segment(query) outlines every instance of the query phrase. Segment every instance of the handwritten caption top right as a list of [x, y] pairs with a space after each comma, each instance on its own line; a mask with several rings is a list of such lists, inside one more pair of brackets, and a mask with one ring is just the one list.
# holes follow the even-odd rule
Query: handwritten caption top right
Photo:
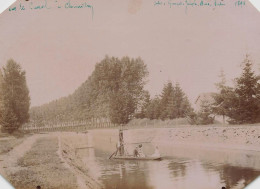
[[[192, 7], [190, 8], [203, 7], [213, 7], [211, 8], [218, 7], [225, 7], [226, 5], [226, 4], [225, 0], [155, 0], [154, 2], [154, 6], [159, 7], [170, 7], [168, 8], [182, 7], [187, 8], [185, 9]], [[246, 1], [244, 0], [231, 0], [234, 7], [236, 7], [241, 8], [246, 6]], [[230, 0], [229, 3], [230, 5]]]

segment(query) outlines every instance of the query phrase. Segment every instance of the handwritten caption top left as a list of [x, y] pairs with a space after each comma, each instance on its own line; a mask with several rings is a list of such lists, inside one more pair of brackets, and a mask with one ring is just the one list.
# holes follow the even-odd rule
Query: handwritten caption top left
[[54, 1], [44, 0], [42, 1], [33, 2], [27, 1], [23, 3], [22, 2], [15, 6], [12, 6], [8, 9], [9, 11], [10, 12], [24, 11], [29, 10], [36, 10], [53, 9], [89, 9], [91, 12], [92, 18], [93, 20], [94, 14], [94, 6], [86, 1], [75, 2], [71, 2], [71, 0], [62, 1], [52, 0]]

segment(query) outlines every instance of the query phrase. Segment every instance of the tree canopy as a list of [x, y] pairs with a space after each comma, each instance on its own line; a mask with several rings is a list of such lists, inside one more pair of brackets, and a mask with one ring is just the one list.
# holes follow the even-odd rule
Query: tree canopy
[[[148, 73], [146, 66], [141, 58], [131, 58], [127, 57], [119, 58], [106, 56], [104, 59], [97, 63], [93, 72], [83, 84], [72, 94], [38, 107], [31, 108], [30, 113], [32, 122], [38, 126], [57, 123], [84, 120], [97, 120], [110, 121], [116, 124], [125, 124], [133, 117], [139, 118], [160, 119], [162, 120], [188, 117], [194, 124], [209, 124], [213, 123], [215, 115], [220, 115], [228, 117], [230, 123], [255, 123], [260, 121], [260, 89], [259, 76], [252, 71], [252, 64], [247, 55], [243, 63], [241, 76], [235, 79], [235, 87], [227, 86], [224, 71], [220, 76], [220, 82], [216, 84], [219, 92], [213, 96], [214, 100], [213, 104], [206, 103], [202, 103], [201, 110], [195, 113], [186, 95], [183, 91], [179, 83], [167, 82], [164, 86], [160, 95], [151, 98], [149, 92], [144, 90], [144, 87]], [[16, 118], [11, 112], [8, 119], [15, 120]]]
[[31, 109], [31, 113], [32, 121], [42, 124], [49, 122], [54, 123], [63, 121], [84, 120], [89, 119], [110, 120], [112, 123], [121, 124], [127, 123], [136, 110], [139, 102], [143, 97], [144, 92], [143, 88], [148, 74], [147, 68], [141, 58], [132, 59], [128, 57], [118, 58], [106, 56], [103, 60], [96, 64], [95, 69], [85, 82], [71, 95], [52, 102], [39, 107], [35, 107]]
[[1, 124], [4, 130], [9, 131], [7, 132], [12, 132], [18, 129], [24, 123], [28, 122], [29, 118], [29, 113], [30, 101], [29, 92], [26, 81], [26, 73], [22, 69], [20, 65], [11, 59], [7, 63], [3, 70], [3, 74], [1, 83], [1, 88], [2, 90], [1, 95], [2, 105]]
[[232, 111], [230, 111], [229, 116], [231, 118], [231, 122], [236, 123], [242, 124], [243, 123], [255, 123], [259, 120], [260, 116], [259, 101], [260, 99], [258, 99], [260, 93], [259, 88], [260, 82], [259, 84], [259, 79], [252, 70], [252, 63], [248, 56], [247, 55], [245, 59], [243, 62], [242, 67], [243, 71], [240, 77], [236, 78], [235, 82], [236, 82], [235, 88], [234, 91], [235, 93], [233, 101], [234, 101], [232, 109]]
[[242, 72], [240, 76], [235, 79], [235, 87], [230, 87], [226, 85], [223, 73], [222, 76], [221, 82], [217, 84], [219, 92], [214, 98], [215, 102], [212, 107], [214, 113], [218, 115], [227, 116], [229, 117], [229, 122], [235, 124], [252, 123], [256, 123], [260, 121], [260, 97], [259, 99], [260, 93], [260, 77], [256, 75], [252, 69], [252, 61], [250, 60], [248, 54], [242, 64]]
[[187, 97], [183, 91], [182, 90], [179, 83], [176, 83], [174, 87], [172, 83], [173, 82], [168, 81], [164, 86], [160, 96], [156, 96], [155, 98], [150, 100], [147, 96], [146, 102], [142, 108], [142, 113], [138, 115], [140, 118], [159, 119], [166, 120], [164, 119], [169, 119], [182, 118], [187, 117], [189, 113], [193, 111], [193, 110]]

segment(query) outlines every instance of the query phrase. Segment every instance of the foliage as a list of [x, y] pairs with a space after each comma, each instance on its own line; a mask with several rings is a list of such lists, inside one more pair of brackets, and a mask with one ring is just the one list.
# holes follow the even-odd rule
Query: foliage
[[220, 76], [220, 82], [216, 84], [216, 86], [219, 91], [220, 92], [213, 95], [214, 101], [214, 102], [212, 105], [212, 112], [216, 114], [216, 115], [220, 115], [223, 116], [223, 122], [225, 121], [225, 117], [230, 114], [231, 108], [233, 105], [235, 96], [234, 89], [226, 85], [226, 79], [224, 73], [222, 69]]
[[13, 60], [9, 60], [3, 70], [2, 96], [3, 102], [3, 112], [1, 116], [1, 124], [3, 129], [11, 133], [19, 128], [24, 123], [28, 122], [29, 118], [29, 110], [30, 102], [29, 91], [26, 82], [26, 73], [22, 70], [20, 65]]
[[176, 83], [174, 87], [171, 82], [166, 83], [164, 87], [160, 96], [156, 96], [154, 99], [147, 101], [146, 106], [146, 112], [145, 117], [141, 117], [139, 118], [159, 119], [164, 120], [169, 119], [182, 118], [187, 117], [188, 114], [193, 111], [189, 102], [188, 99], [178, 83]]
[[0, 70], [0, 119], [2, 117], [3, 113], [3, 104], [4, 106], [3, 97], [3, 75], [1, 69]]
[[[260, 121], [260, 86], [259, 82], [260, 76], [255, 75], [251, 68], [252, 64], [247, 55], [243, 65], [243, 74], [235, 80], [237, 84], [233, 88], [226, 85], [225, 76], [223, 72], [220, 74], [221, 81], [216, 84], [219, 92], [213, 96], [214, 103], [202, 102], [200, 111], [195, 113], [192, 108], [187, 97], [177, 82], [174, 86], [171, 82], [165, 84], [160, 95], [151, 99], [149, 92], [144, 90], [145, 79], [148, 74], [147, 67], [140, 58], [132, 59], [128, 57], [118, 58], [106, 56], [103, 60], [96, 64], [95, 69], [85, 82], [72, 94], [38, 107], [33, 107], [30, 112], [32, 122], [39, 126], [41, 125], [83, 120], [109, 120], [117, 124], [125, 124], [132, 118], [145, 118], [166, 120], [180, 118], [187, 118], [191, 124], [209, 124], [213, 123], [215, 115], [228, 116], [230, 123], [254, 123]], [[10, 114], [8, 119], [12, 120], [12, 114]]]
[[186, 96], [182, 90], [179, 84], [180, 83], [176, 83], [174, 87], [173, 86], [171, 82], [168, 82], [164, 87], [161, 96], [161, 103], [160, 108], [161, 112], [160, 117], [162, 120], [167, 119], [181, 118], [186, 117], [188, 113], [192, 111], [192, 109], [187, 97]]
[[225, 77], [222, 71], [221, 77], [221, 81], [217, 85], [219, 93], [214, 96], [215, 102], [212, 107], [213, 112], [218, 115], [227, 116], [229, 117], [229, 123], [236, 124], [251, 123], [255, 123], [260, 121], [260, 90], [259, 83], [260, 79], [252, 70], [252, 63], [247, 54], [242, 64], [242, 72], [241, 76], [235, 79], [235, 87], [233, 88], [226, 86]]
[[30, 112], [31, 114], [32, 120], [36, 125], [39, 121], [44, 124], [53, 124], [65, 121], [81, 120], [85, 119], [96, 120], [109, 120], [117, 124], [123, 124], [128, 122], [130, 117], [134, 114], [137, 109], [139, 101], [143, 98], [144, 92], [143, 87], [145, 83], [145, 79], [148, 74], [147, 68], [141, 58], [131, 59], [128, 57], [118, 58], [106, 56], [102, 61], [96, 64], [95, 69], [89, 78], [71, 95], [52, 102], [39, 107], [33, 107]]
[[199, 124], [198, 115], [193, 111], [191, 112], [187, 115], [187, 120], [189, 124], [194, 125], [198, 125]]
[[151, 100], [150, 104], [148, 105], [145, 117], [151, 119], [151, 120], [154, 119], [159, 119], [160, 115], [160, 99], [157, 95], [155, 98]]
[[165, 84], [161, 94], [160, 107], [160, 117], [162, 120], [167, 119], [173, 119], [175, 115], [175, 103], [174, 99], [175, 97], [175, 93], [174, 88], [171, 82], [167, 82], [169, 83]]
[[136, 118], [145, 118], [148, 112], [147, 113], [148, 109], [148, 108], [151, 102], [150, 95], [148, 91], [144, 91], [142, 97], [139, 102], [137, 110], [138, 112], [133, 116]]
[[214, 120], [214, 117], [211, 110], [211, 103], [210, 103], [206, 101], [202, 101], [201, 105], [200, 110], [197, 115], [197, 124], [205, 125], [209, 124], [213, 124]]
[[232, 101], [232, 105], [229, 112], [229, 116], [232, 120], [229, 122], [241, 124], [246, 123], [255, 123], [260, 120], [259, 119], [260, 115], [259, 100], [259, 93], [260, 95], [259, 86], [259, 77], [255, 75], [255, 74], [252, 70], [252, 63], [248, 56], [248, 54], [243, 62], [242, 67], [243, 71], [240, 77], [236, 78], [236, 85], [234, 90], [235, 94], [233, 97]]
[[179, 118], [186, 117], [189, 113], [193, 111], [193, 109], [192, 109], [189, 101], [187, 97], [180, 87], [179, 83], [176, 83], [175, 88], [174, 104], [175, 104], [175, 113], [173, 117], [175, 118]]

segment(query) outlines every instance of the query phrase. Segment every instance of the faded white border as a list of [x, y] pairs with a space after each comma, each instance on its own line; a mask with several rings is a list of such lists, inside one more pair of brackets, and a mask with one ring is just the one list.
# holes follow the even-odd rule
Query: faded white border
[[[0, 14], [5, 10], [12, 4], [17, 0], [0, 0]], [[13, 189], [13, 188], [4, 178], [0, 176], [0, 185], [2, 189]], [[252, 188], [256, 189], [260, 188], [260, 177], [257, 178], [259, 179], [257, 179], [251, 184], [247, 187], [245, 188], [250, 189], [254, 189]], [[260, 10], [260, 0], [249, 0], [256, 8], [259, 12]]]
[[256, 179], [250, 184], [245, 188], [243, 189], [259, 189], [260, 187], [260, 176]]
[[5, 10], [12, 4], [17, 0], [0, 0], [0, 14]]
[[260, 1], [258, 0], [249, 0], [255, 7], [259, 12], [260, 10]]
[[8, 182], [0, 175], [0, 188], [3, 189], [16, 189], [12, 186], [10, 186], [12, 185]]

